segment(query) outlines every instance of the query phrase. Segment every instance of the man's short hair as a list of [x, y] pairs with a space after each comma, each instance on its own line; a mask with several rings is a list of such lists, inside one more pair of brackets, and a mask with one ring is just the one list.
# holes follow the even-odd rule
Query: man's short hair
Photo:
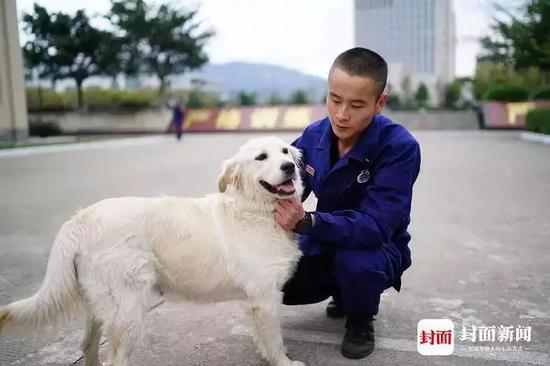
[[374, 80], [377, 86], [377, 98], [382, 94], [385, 88], [388, 75], [388, 67], [386, 61], [377, 53], [368, 49], [360, 47], [355, 47], [340, 54], [335, 60], [331, 68], [331, 73], [334, 68], [338, 68], [353, 76], [357, 76], [368, 77]]

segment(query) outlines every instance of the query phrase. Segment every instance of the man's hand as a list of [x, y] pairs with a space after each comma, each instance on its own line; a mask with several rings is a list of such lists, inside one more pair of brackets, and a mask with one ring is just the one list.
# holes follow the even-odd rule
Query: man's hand
[[305, 215], [305, 211], [302, 206], [301, 202], [296, 199], [279, 199], [277, 203], [276, 209], [274, 213], [274, 217], [276, 221], [279, 225], [285, 229], [289, 230], [293, 230], [298, 222], [303, 219]]

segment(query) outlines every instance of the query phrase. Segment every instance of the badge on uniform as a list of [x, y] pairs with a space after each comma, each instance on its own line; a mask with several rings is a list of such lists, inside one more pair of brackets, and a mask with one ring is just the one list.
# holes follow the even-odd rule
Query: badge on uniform
[[305, 171], [311, 176], [313, 177], [315, 174], [315, 169], [309, 165], [306, 165], [305, 167]]
[[370, 173], [368, 169], [365, 169], [364, 171], [363, 169], [357, 177], [357, 182], [360, 183], [364, 183], [368, 181], [370, 177]]

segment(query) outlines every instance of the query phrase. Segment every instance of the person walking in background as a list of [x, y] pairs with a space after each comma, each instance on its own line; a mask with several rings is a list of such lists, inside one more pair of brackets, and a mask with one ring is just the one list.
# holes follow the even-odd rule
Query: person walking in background
[[172, 122], [174, 124], [176, 136], [178, 140], [180, 140], [183, 133], [183, 123], [185, 119], [185, 114], [186, 112], [184, 108], [180, 102], [179, 102], [174, 105], [173, 109], [173, 113]]

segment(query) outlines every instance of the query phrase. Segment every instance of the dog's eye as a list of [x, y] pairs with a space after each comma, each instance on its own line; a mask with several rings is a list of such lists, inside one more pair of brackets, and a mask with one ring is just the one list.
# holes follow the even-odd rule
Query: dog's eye
[[283, 148], [282, 150], [283, 154], [288, 154], [288, 149], [287, 148]]
[[262, 153], [256, 157], [255, 160], [261, 161], [267, 159], [267, 155], [266, 153]]

